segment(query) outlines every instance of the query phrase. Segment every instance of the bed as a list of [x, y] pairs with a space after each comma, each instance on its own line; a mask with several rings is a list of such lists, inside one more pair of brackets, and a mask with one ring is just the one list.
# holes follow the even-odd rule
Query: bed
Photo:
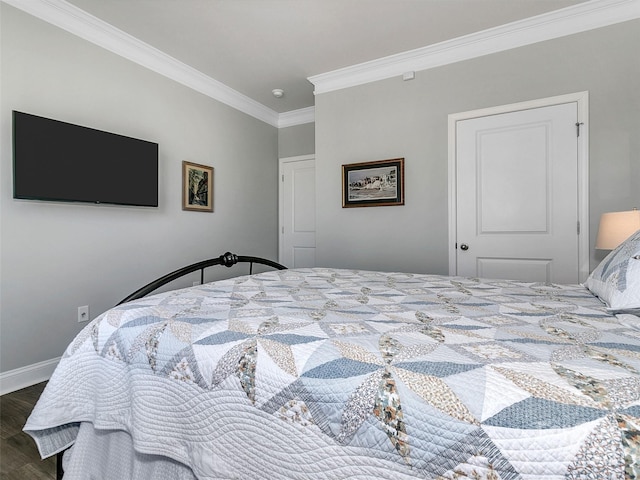
[[592, 273], [585, 285], [562, 285], [332, 268], [278, 269], [132, 299], [102, 314], [90, 323], [69, 346], [25, 426], [44, 458], [66, 450], [64, 480], [148, 478], [188, 480], [231, 479], [640, 479], [640, 231], [615, 250]]

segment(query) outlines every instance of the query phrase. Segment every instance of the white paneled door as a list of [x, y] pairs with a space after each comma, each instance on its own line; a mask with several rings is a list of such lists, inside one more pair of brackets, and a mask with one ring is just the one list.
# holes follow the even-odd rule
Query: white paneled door
[[579, 239], [577, 102], [560, 104], [457, 121], [456, 142], [456, 189], [457, 247], [456, 252], [457, 274], [465, 276], [563, 283], [579, 283]]
[[280, 257], [278, 261], [289, 268], [311, 267], [315, 266], [315, 172], [315, 159], [309, 156], [281, 159], [280, 164]]

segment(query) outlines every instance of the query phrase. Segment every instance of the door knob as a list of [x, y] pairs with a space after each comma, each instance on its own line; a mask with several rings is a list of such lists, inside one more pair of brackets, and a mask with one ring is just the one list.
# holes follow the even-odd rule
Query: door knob
[[460, 249], [464, 251], [466, 251], [470, 248], [469, 247], [468, 245], [463, 243], [463, 244], [460, 245]]

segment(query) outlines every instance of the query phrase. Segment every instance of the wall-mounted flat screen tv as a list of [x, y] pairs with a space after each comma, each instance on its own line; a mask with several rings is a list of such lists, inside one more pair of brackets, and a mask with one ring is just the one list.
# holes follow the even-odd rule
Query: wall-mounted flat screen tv
[[154, 207], [158, 207], [158, 144], [146, 141], [17, 111], [13, 111], [13, 163], [14, 199], [99, 203]]

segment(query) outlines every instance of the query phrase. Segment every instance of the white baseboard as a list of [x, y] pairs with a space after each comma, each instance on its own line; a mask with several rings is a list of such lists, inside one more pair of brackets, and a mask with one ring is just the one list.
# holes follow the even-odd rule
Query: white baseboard
[[49, 380], [52, 374], [59, 362], [61, 357], [48, 360], [9, 371], [0, 373], [0, 395], [2, 395], [31, 386], [38, 383]]

